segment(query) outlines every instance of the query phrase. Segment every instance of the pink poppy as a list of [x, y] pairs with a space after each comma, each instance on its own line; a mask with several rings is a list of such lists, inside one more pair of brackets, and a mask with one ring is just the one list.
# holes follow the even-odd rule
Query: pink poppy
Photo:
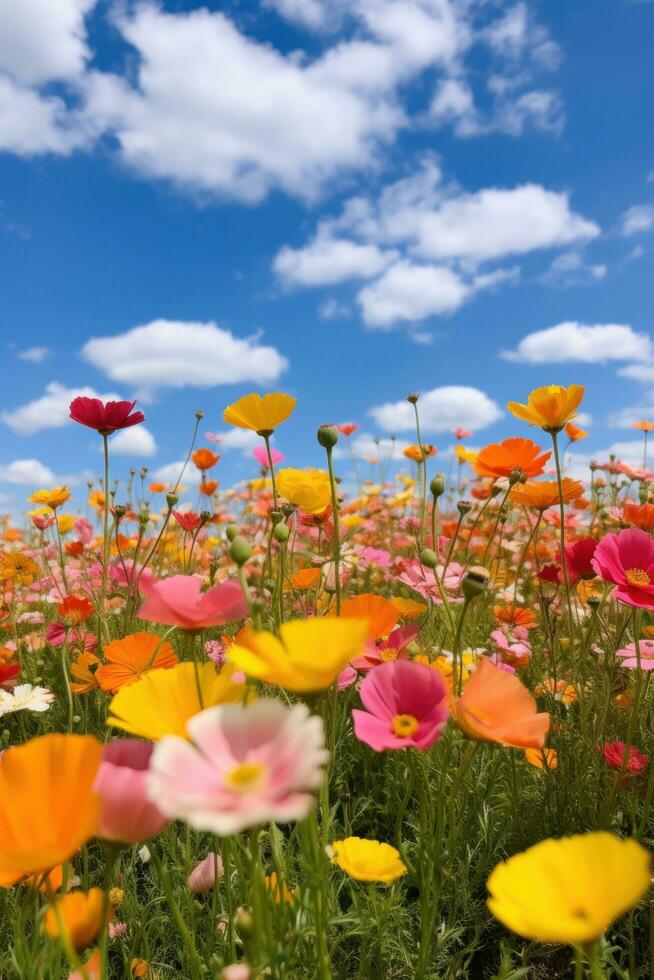
[[195, 893], [203, 893], [211, 890], [217, 881], [224, 876], [224, 867], [222, 859], [218, 853], [211, 852], [192, 870], [187, 879], [187, 884], [190, 890]]
[[360, 425], [347, 422], [349, 423], [342, 423], [335, 426], [338, 431], [345, 436], [349, 436], [359, 429], [360, 429]]
[[101, 435], [108, 435], [118, 430], [133, 426], [144, 421], [146, 416], [140, 411], [133, 411], [136, 401], [110, 401], [104, 404], [100, 399], [78, 396], [70, 404], [69, 418], [88, 427], [96, 429]]
[[[265, 446], [257, 446], [252, 450], [252, 454], [256, 461], [264, 468], [269, 468], [268, 454]], [[275, 449], [271, 449], [271, 456], [273, 465], [276, 465], [284, 460], [284, 455]]]
[[[654, 670], [654, 640], [647, 640], [643, 639], [639, 641], [640, 661], [640, 669], [647, 671]], [[635, 642], [629, 644], [617, 651], [617, 656], [623, 658], [622, 667], [633, 669], [638, 667], [638, 657]]]
[[157, 834], [167, 823], [167, 819], [147, 797], [146, 788], [148, 769], [153, 748], [152, 744], [132, 739], [117, 739], [108, 742], [104, 748], [94, 787], [95, 791], [102, 799], [100, 819], [100, 836], [107, 840], [130, 844], [145, 840]]
[[458, 427], [452, 430], [452, 434], [459, 440], [471, 437], [473, 432], [463, 427]]
[[591, 563], [596, 572], [605, 580], [616, 584], [612, 594], [614, 598], [628, 605], [654, 611], [654, 539], [643, 530], [632, 528], [605, 535], [597, 546]]
[[165, 736], [155, 745], [148, 780], [148, 796], [169, 817], [183, 820], [196, 829], [227, 836], [273, 821], [284, 823], [305, 819], [314, 803], [313, 792], [320, 787], [329, 753], [325, 750], [322, 720], [317, 716], [311, 716], [306, 705], [299, 703], [289, 706], [272, 699], [261, 699], [248, 705], [227, 704], [209, 708], [187, 721], [188, 741], [177, 736]]
[[230, 580], [216, 586], [205, 592], [201, 592], [202, 582], [200, 577], [192, 575], [177, 575], [158, 580], [142, 578], [140, 583], [141, 591], [147, 596], [138, 613], [139, 618], [165, 625], [174, 626], [190, 631], [196, 631], [244, 618], [249, 610], [240, 586], [236, 581]]
[[376, 751], [414, 747], [424, 751], [430, 748], [438, 739], [449, 714], [445, 683], [440, 673], [421, 664], [408, 661], [397, 661], [381, 664], [370, 672], [361, 685], [360, 694], [366, 711], [354, 709], [352, 713], [356, 737]]

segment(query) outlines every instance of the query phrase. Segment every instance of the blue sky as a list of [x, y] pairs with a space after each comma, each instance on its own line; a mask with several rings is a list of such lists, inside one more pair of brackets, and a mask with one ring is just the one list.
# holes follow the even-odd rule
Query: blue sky
[[[527, 430], [503, 408], [538, 384], [584, 382], [590, 437], [579, 449], [576, 469], [613, 448], [626, 460], [639, 460], [640, 443], [629, 423], [654, 414], [654, 348], [652, 344], [654, 200], [653, 71], [654, 2], [583, 0], [567, 4], [512, 0], [277, 0], [199, 4], [188, 0], [134, 3], [81, 0], [0, 0], [0, 332], [4, 371], [0, 410], [0, 504], [18, 510], [33, 487], [64, 479], [81, 488], [101, 464], [94, 434], [66, 421], [66, 404], [76, 392], [138, 397], [148, 421], [113, 446], [115, 475], [144, 464], [166, 477], [185, 453], [197, 408], [206, 412], [202, 431], [224, 432], [223, 407], [249, 390], [283, 390], [298, 396], [299, 406], [276, 443], [291, 465], [319, 464], [314, 432], [320, 422], [353, 420], [362, 425], [356, 452], [367, 455], [374, 436], [413, 440], [404, 395], [421, 390], [425, 433], [446, 455], [456, 423], [472, 428], [476, 446]], [[254, 472], [248, 445], [232, 434], [223, 442], [217, 476], [225, 486]]]

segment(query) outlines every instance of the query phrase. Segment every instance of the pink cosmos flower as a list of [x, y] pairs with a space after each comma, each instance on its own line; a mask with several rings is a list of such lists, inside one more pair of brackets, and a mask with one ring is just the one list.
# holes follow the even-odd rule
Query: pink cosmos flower
[[313, 793], [321, 784], [329, 753], [325, 750], [322, 720], [317, 716], [311, 716], [306, 705], [299, 703], [289, 706], [272, 699], [261, 699], [248, 705], [227, 704], [206, 709], [187, 722], [188, 741], [177, 736], [166, 736], [154, 747], [148, 780], [148, 797], [169, 817], [183, 820], [194, 828], [228, 836], [271, 821], [285, 822], [305, 819], [314, 803]]
[[513, 635], [509, 635], [499, 628], [491, 632], [491, 637], [497, 648], [497, 652], [502, 662], [514, 666], [522, 666], [528, 662], [531, 656], [531, 646], [528, 639], [528, 631], [523, 628], [518, 627], [513, 630]]
[[364, 547], [360, 554], [360, 565], [365, 568], [370, 564], [383, 568], [390, 567], [392, 563], [392, 556], [387, 550], [368, 547]]
[[449, 715], [445, 683], [440, 673], [421, 664], [407, 661], [395, 661], [375, 667], [366, 677], [360, 688], [361, 699], [367, 711], [353, 710], [353, 720], [356, 737], [376, 751], [414, 747], [424, 751], [428, 749], [436, 742]]
[[158, 580], [142, 578], [140, 583], [141, 591], [147, 596], [138, 613], [139, 618], [191, 631], [196, 631], [244, 618], [249, 610], [239, 584], [231, 579], [201, 593], [202, 579], [194, 575], [177, 575]]
[[93, 540], [94, 535], [93, 528], [89, 521], [83, 517], [77, 517], [74, 522], [74, 526], [77, 540], [85, 546], [90, 544]]
[[[252, 454], [256, 461], [264, 468], [269, 468], [269, 463], [267, 449], [263, 446], [257, 446], [252, 450]], [[285, 459], [284, 455], [276, 449], [271, 449], [271, 457], [274, 466], [280, 463]]]
[[203, 893], [211, 890], [214, 886], [216, 881], [223, 877], [224, 873], [224, 866], [221, 856], [215, 852], [211, 852], [192, 870], [187, 879], [187, 884], [191, 892], [198, 893]]
[[619, 532], [606, 534], [598, 544], [591, 562], [594, 569], [604, 580], [614, 583], [613, 597], [628, 605], [654, 611], [654, 539], [645, 531], [633, 527]]
[[[647, 640], [643, 639], [639, 641], [640, 659], [640, 669], [647, 671], [654, 670], [654, 640]], [[633, 669], [638, 667], [638, 659], [635, 642], [629, 644], [617, 651], [617, 656], [623, 658], [622, 667]]]
[[603, 748], [603, 753], [605, 760], [610, 767], [621, 771], [624, 765], [626, 775], [638, 775], [646, 769], [649, 762], [648, 756], [639, 752], [635, 745], [630, 747], [628, 759], [625, 767], [625, 758], [626, 746], [624, 742], [620, 741], [615, 741], [605, 744]]
[[146, 792], [148, 769], [153, 748], [152, 744], [133, 739], [114, 739], [105, 745], [94, 788], [102, 800], [100, 820], [100, 836], [107, 840], [118, 841], [125, 844], [131, 844], [148, 839], [156, 834], [167, 824], [168, 820], [148, 798]]
[[395, 629], [384, 639], [377, 642], [370, 642], [366, 644], [363, 655], [354, 659], [351, 663], [356, 670], [363, 673], [382, 663], [408, 659], [408, 653], [407, 648], [419, 632], [420, 627], [416, 624], [409, 624]]
[[337, 688], [339, 691], [348, 688], [357, 681], [358, 674], [354, 667], [347, 665], [339, 674], [337, 680]]

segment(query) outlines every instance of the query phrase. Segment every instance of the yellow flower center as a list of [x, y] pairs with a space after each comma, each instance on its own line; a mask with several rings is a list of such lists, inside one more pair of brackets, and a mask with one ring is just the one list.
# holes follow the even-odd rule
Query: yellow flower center
[[396, 650], [392, 648], [383, 648], [378, 651], [380, 659], [384, 662], [392, 662], [396, 660], [398, 655]]
[[626, 579], [629, 584], [635, 586], [646, 586], [650, 584], [651, 580], [649, 575], [645, 570], [638, 568], [631, 568], [626, 571]]
[[251, 789], [260, 779], [264, 771], [263, 765], [256, 763], [243, 763], [234, 767], [225, 777], [225, 781], [230, 788], [238, 792], [245, 792]]
[[406, 714], [401, 714], [395, 716], [392, 720], [392, 732], [399, 737], [410, 737], [415, 733], [419, 726], [418, 719], [414, 716]]

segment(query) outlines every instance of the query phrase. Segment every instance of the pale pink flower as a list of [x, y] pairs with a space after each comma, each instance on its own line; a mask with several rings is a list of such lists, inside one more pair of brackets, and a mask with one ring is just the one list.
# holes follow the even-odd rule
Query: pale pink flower
[[218, 853], [210, 852], [191, 872], [187, 879], [187, 884], [190, 890], [195, 893], [203, 893], [211, 890], [217, 881], [224, 876], [224, 868], [222, 859]]
[[148, 839], [158, 833], [168, 823], [167, 819], [148, 798], [146, 791], [148, 768], [153, 748], [152, 744], [134, 739], [114, 739], [105, 745], [93, 790], [102, 798], [99, 836], [105, 839], [126, 844], [131, 844]]
[[147, 596], [138, 613], [139, 618], [192, 631], [196, 631], [244, 618], [249, 610], [238, 581], [229, 580], [202, 593], [202, 579], [194, 575], [177, 575], [162, 579], [140, 580], [141, 591]]
[[[647, 671], [654, 670], [654, 640], [641, 639], [639, 642], [640, 660], [640, 669]], [[638, 667], [638, 657], [635, 642], [629, 644], [617, 651], [617, 656], [622, 658], [622, 666], [626, 668], [634, 669]]]

